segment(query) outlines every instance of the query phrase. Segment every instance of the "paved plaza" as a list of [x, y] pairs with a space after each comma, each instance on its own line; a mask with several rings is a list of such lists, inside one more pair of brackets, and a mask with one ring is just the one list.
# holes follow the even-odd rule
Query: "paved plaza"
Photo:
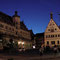
[[0, 60], [7, 60], [11, 58], [13, 58], [15, 60], [60, 60], [60, 54], [54, 55], [55, 54], [51, 55], [42, 55], [44, 56], [36, 55], [16, 55], [14, 56], [10, 55], [0, 54]]

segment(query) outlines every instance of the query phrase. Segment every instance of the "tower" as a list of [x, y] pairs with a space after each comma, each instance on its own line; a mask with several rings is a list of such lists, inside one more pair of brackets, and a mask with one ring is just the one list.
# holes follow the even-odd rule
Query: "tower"
[[51, 12], [50, 14], [50, 18], [53, 19], [53, 13]]
[[16, 10], [15, 13], [13, 16], [13, 21], [16, 28], [16, 29], [20, 29], [20, 15], [19, 17]]
[[49, 46], [52, 47], [56, 45], [60, 45], [59, 43], [60, 41], [60, 31], [59, 27], [55, 22], [53, 19], [53, 13], [51, 11], [50, 16], [50, 20], [45, 31], [44, 36], [45, 46]]

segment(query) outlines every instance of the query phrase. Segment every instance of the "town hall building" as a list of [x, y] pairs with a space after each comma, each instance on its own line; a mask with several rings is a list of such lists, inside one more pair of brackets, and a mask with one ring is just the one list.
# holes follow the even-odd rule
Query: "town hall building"
[[33, 31], [29, 30], [28, 29], [24, 23], [24, 22], [20, 20], [20, 15], [19, 17], [16, 10], [15, 13], [12, 17], [2, 12], [0, 12], [0, 49], [3, 49], [3, 46], [5, 46], [9, 43], [11, 43], [8, 41], [13, 40], [14, 45], [15, 43], [14, 47], [16, 47], [18, 44], [18, 48], [23, 48], [28, 49], [32, 48], [32, 32]]
[[55, 45], [59, 46], [60, 44], [60, 29], [58, 25], [57, 25], [53, 19], [53, 13], [51, 11], [50, 16], [51, 19], [50, 20], [50, 22], [49, 22], [44, 34], [44, 42], [45, 46], [50, 46], [51, 47]]

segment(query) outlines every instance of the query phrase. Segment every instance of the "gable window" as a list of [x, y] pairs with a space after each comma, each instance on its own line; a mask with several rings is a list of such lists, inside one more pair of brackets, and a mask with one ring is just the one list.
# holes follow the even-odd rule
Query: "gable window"
[[50, 29], [47, 30], [50, 31]]
[[55, 30], [57, 30], [56, 27]]
[[57, 36], [60, 37], [60, 35]]
[[54, 32], [54, 29], [51, 29], [51, 32]]

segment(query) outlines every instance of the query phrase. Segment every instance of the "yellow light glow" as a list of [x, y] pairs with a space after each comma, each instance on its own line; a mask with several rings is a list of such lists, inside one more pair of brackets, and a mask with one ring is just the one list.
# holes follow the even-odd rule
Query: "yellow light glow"
[[24, 42], [21, 43], [24, 44]]
[[18, 44], [21, 44], [21, 41], [18, 41]]

